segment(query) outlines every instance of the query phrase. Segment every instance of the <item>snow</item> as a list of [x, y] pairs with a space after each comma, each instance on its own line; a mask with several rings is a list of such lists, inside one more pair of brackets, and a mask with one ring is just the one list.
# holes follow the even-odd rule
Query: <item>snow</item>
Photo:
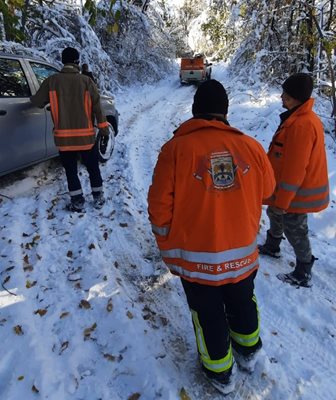
[[[0, 399], [97, 400], [135, 400], [220, 399], [222, 395], [205, 382], [199, 368], [190, 314], [179, 279], [171, 275], [161, 260], [148, 221], [146, 198], [158, 152], [181, 122], [190, 117], [194, 86], [180, 86], [177, 69], [175, 76], [170, 76], [154, 85], [135, 85], [116, 94], [117, 107], [120, 113], [120, 129], [113, 158], [101, 168], [105, 184], [107, 203], [101, 211], [94, 210], [90, 201], [88, 177], [85, 169], [81, 168], [83, 188], [87, 196], [87, 212], [83, 214], [70, 214], [64, 210], [67, 199], [65, 176], [57, 159], [0, 179], [0, 278], [3, 286], [0, 293]], [[334, 264], [336, 231], [335, 212], [336, 180], [335, 142], [326, 134], [330, 178], [331, 202], [327, 211], [309, 215], [310, 234], [314, 255], [319, 258], [314, 267], [313, 287], [297, 289], [278, 280], [275, 274], [290, 271], [295, 258], [291, 247], [286, 240], [282, 244], [282, 256], [278, 261], [262, 257], [256, 283], [256, 291], [261, 317], [261, 335], [264, 345], [253, 376], [238, 372], [237, 389], [226, 399], [281, 400], [331, 400], [335, 398], [336, 384], [334, 373], [336, 362], [336, 305]], [[255, 80], [253, 87], [228, 75], [224, 64], [213, 65], [213, 78], [220, 80], [228, 90], [230, 102], [229, 123], [259, 140], [266, 150], [281, 114], [280, 87], [268, 87]], [[322, 98], [317, 98], [315, 108], [328, 128], [330, 107]], [[263, 209], [259, 242], [264, 241], [269, 222]]]

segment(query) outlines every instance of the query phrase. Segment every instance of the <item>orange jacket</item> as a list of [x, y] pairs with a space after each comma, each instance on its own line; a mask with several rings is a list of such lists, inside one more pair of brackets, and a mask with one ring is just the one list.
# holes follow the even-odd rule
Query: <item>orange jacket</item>
[[275, 174], [277, 186], [275, 191], [272, 197], [263, 203], [277, 207], [291, 213], [301, 213], [316, 212], [326, 208], [329, 202], [329, 188], [323, 126], [319, 118], [312, 110], [314, 99], [309, 99], [290, 115], [280, 126], [273, 138], [269, 149], [268, 156], [273, 167]]
[[190, 119], [181, 125], [174, 137], [163, 146], [159, 155], [148, 196], [150, 221], [163, 259], [172, 272], [190, 281], [215, 286], [237, 282], [247, 277], [258, 268], [258, 253], [256, 240], [261, 212], [262, 199], [272, 195], [275, 185], [273, 171], [265, 152], [257, 141], [220, 121], [210, 121], [199, 119]]
[[100, 98], [97, 87], [90, 78], [79, 73], [79, 67], [73, 64], [66, 64], [60, 73], [57, 73], [44, 80], [37, 93], [31, 97], [32, 103], [39, 107], [43, 107], [50, 102], [51, 113], [54, 125], [54, 138], [56, 146], [62, 151], [73, 151], [90, 150], [93, 146], [95, 142], [95, 132], [93, 121], [95, 118], [98, 128], [107, 128], [108, 124], [105, 116], [101, 109]]

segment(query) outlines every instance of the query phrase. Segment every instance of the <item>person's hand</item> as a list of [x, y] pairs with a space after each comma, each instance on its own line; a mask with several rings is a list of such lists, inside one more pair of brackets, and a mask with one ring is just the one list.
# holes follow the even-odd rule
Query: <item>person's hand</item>
[[105, 135], [107, 134], [103, 135], [100, 135], [100, 152], [103, 154], [105, 154], [107, 147], [109, 139], [109, 135]]
[[286, 214], [286, 211], [277, 207], [272, 206], [271, 209], [273, 213], [277, 215], [281, 215]]

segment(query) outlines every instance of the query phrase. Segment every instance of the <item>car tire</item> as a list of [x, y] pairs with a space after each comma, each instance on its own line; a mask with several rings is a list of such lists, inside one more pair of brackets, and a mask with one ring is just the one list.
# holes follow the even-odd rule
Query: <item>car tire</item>
[[118, 133], [118, 124], [115, 116], [107, 115], [106, 117], [107, 121], [111, 124], [114, 130], [115, 134], [114, 136], [116, 137]]
[[114, 149], [115, 143], [115, 135], [116, 137], [115, 131], [112, 125], [110, 123], [108, 128], [109, 130], [109, 140], [107, 146], [106, 152], [103, 154], [100, 149], [100, 142], [99, 137], [97, 137], [98, 145], [99, 161], [102, 163], [106, 163], [111, 157]]

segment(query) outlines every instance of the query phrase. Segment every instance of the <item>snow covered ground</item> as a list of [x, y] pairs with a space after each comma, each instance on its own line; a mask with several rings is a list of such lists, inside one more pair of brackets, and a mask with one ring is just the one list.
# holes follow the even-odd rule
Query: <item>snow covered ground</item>
[[[199, 370], [190, 315], [179, 279], [171, 276], [161, 261], [148, 221], [146, 196], [159, 149], [180, 123], [190, 117], [194, 86], [180, 86], [177, 73], [154, 86], [135, 86], [116, 95], [120, 118], [120, 129], [113, 158], [102, 169], [107, 199], [107, 205], [99, 212], [91, 207], [87, 174], [82, 170], [82, 183], [88, 199], [86, 214], [70, 214], [64, 210], [67, 199], [65, 179], [58, 161], [54, 160], [0, 179], [0, 252], [0, 400], [46, 399], [51, 400], [215, 400], [223, 397], [205, 382]], [[256, 281], [256, 290], [261, 316], [261, 333], [264, 345], [255, 373], [250, 376], [240, 372], [236, 391], [227, 399], [274, 400], [332, 400], [336, 398], [336, 306], [334, 261], [336, 257], [336, 230], [335, 207], [336, 183], [335, 144], [328, 135], [326, 141], [328, 153], [331, 193], [331, 203], [326, 211], [309, 217], [314, 255], [319, 258], [314, 268], [313, 287], [296, 289], [277, 280], [276, 273], [290, 271], [295, 259], [292, 249], [285, 240], [282, 244], [282, 258], [273, 261], [263, 257]], [[230, 100], [229, 119], [231, 124], [259, 140], [266, 149], [279, 121], [278, 115], [282, 112], [279, 88], [268, 88], [258, 83], [248, 88], [247, 83], [229, 79], [224, 66], [214, 66], [213, 77], [221, 81], [228, 90]], [[263, 210], [259, 243], [263, 242], [268, 226], [268, 220]], [[326, 104], [318, 100], [315, 110], [325, 118], [330, 112]]]

